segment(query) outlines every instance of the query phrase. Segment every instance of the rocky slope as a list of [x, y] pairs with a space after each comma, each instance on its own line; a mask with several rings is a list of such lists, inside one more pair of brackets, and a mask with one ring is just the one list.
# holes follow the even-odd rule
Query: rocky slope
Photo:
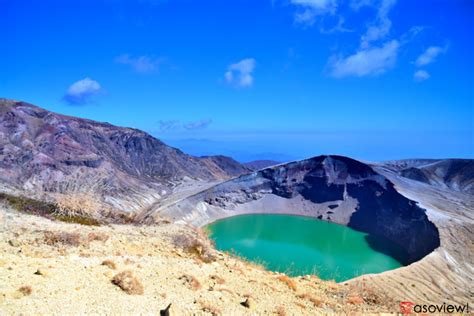
[[447, 188], [455, 191], [467, 193], [474, 195], [474, 160], [468, 159], [442, 159], [438, 160], [434, 159], [411, 159], [407, 160], [402, 160], [383, 163], [386, 167], [397, 172], [401, 176], [442, 188]]
[[155, 216], [166, 217], [173, 221], [180, 221], [199, 226], [204, 225], [217, 219], [245, 213], [285, 213], [309, 216], [345, 225], [370, 234], [384, 237], [402, 246], [406, 252], [397, 259], [408, 263], [417, 261], [431, 252], [439, 246], [439, 236], [437, 228], [428, 219], [424, 210], [413, 201], [406, 198], [395, 190], [393, 183], [367, 165], [347, 157], [335, 156], [320, 156], [309, 159], [264, 169], [223, 183], [163, 208], [151, 209], [145, 217], [151, 222]]
[[140, 209], [155, 202], [169, 193], [176, 184], [187, 178], [209, 181], [226, 179], [250, 171], [231, 158], [221, 156], [200, 158], [188, 155], [137, 129], [117, 127], [110, 124], [56, 114], [27, 103], [0, 99], [0, 180], [4, 188], [35, 195], [59, 191], [71, 186], [80, 187], [93, 187], [94, 192], [99, 192], [108, 203], [124, 210], [133, 210]]

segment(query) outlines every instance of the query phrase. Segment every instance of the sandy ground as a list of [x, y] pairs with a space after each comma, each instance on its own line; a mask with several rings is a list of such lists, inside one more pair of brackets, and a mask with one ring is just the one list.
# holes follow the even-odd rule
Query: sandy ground
[[[399, 312], [398, 301], [409, 301], [419, 304], [439, 304], [446, 303], [474, 305], [474, 197], [440, 189], [395, 177], [386, 172], [402, 194], [420, 203], [440, 231], [441, 247], [423, 259], [406, 267], [374, 275], [365, 275], [341, 284], [320, 280], [315, 276], [288, 278], [284, 275], [267, 271], [227, 254], [213, 250], [215, 260], [205, 263], [195, 254], [188, 253], [173, 243], [174, 237], [196, 233], [192, 227], [173, 224], [163, 224], [152, 226], [112, 225], [94, 227], [54, 222], [44, 218], [22, 214], [0, 205], [0, 315], [21, 314], [156, 314], [171, 303], [170, 315], [311, 315], [325, 313]], [[131, 271], [143, 287], [143, 294], [131, 295], [112, 283], [114, 276], [123, 271]], [[203, 189], [201, 185], [182, 185], [172, 197], [159, 202], [162, 206], [173, 203]], [[63, 232], [73, 234], [79, 239], [64, 243], [52, 243], [46, 236]], [[101, 263], [109, 259], [116, 267], [112, 268]], [[250, 307], [245, 307], [241, 303], [250, 298]]]
[[[284, 275], [266, 271], [259, 267], [212, 249], [215, 259], [208, 263], [202, 262], [196, 254], [192, 254], [176, 247], [173, 241], [176, 236], [194, 232], [192, 228], [173, 224], [149, 226], [115, 225], [94, 227], [54, 222], [44, 218], [19, 213], [0, 205], [0, 314], [95, 314], [154, 315], [171, 303], [170, 315], [204, 315], [208, 314], [241, 315], [312, 315], [321, 313], [398, 311], [396, 303], [386, 300], [382, 293], [372, 291], [364, 286], [353, 287], [320, 280], [314, 276], [288, 278]], [[143, 294], [133, 295], [127, 293], [111, 282], [115, 275], [130, 270], [143, 287]], [[74, 237], [63, 241], [51, 238], [65, 232]], [[249, 308], [241, 305], [249, 298]], [[104, 259], [114, 263], [103, 266]]]

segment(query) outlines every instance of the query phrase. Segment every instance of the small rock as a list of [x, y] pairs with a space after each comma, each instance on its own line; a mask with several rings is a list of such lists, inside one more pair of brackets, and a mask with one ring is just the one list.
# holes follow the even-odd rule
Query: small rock
[[169, 310], [171, 306], [171, 302], [165, 309], [161, 310], [160, 311], [160, 316], [168, 316], [170, 315]]
[[47, 276], [48, 274], [46, 270], [42, 269], [37, 269], [35, 273], [34, 274], [36, 275]]
[[20, 243], [16, 240], [9, 240], [8, 243], [10, 246], [15, 247], [19, 247], [20, 245]]
[[252, 298], [248, 297], [245, 301], [240, 303], [243, 306], [252, 310], [255, 309], [255, 303]]

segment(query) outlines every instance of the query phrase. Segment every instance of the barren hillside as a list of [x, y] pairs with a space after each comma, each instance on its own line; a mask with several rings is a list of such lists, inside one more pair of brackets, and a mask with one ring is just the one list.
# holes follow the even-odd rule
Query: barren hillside
[[362, 311], [380, 312], [397, 309], [396, 303], [386, 299], [383, 291], [375, 292], [364, 286], [353, 287], [320, 280], [314, 276], [290, 278], [283, 274], [268, 272], [257, 266], [214, 250], [209, 244], [204, 235], [191, 227], [166, 223], [153, 226], [111, 225], [97, 227], [63, 223], [35, 216], [22, 214], [2, 205], [0, 211], [0, 314], [52, 314], [56, 315], [92, 313], [123, 314], [156, 314], [171, 303], [170, 315], [247, 315], [251, 314], [278, 315], [312, 315], [319, 313]]

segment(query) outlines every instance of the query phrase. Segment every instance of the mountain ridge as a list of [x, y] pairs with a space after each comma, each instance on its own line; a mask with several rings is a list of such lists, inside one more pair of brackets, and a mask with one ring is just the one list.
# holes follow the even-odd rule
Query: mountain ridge
[[231, 158], [222, 156], [212, 156], [204, 158], [190, 156], [143, 131], [134, 128], [118, 127], [106, 122], [101, 122], [54, 113], [28, 103], [4, 99], [0, 100], [0, 180], [11, 187], [33, 193], [41, 192], [46, 193], [60, 191], [61, 183], [80, 180], [76, 185], [91, 185], [91, 179], [96, 178], [103, 182], [100, 194], [109, 196], [109, 201], [127, 193], [135, 193], [155, 199], [167, 194], [179, 183], [187, 178], [209, 181], [222, 180], [251, 171]]
[[400, 176], [440, 188], [447, 188], [456, 191], [474, 195], [474, 159], [448, 158], [445, 159], [407, 159], [395, 161], [390, 161], [382, 163], [382, 165], [398, 173]]

